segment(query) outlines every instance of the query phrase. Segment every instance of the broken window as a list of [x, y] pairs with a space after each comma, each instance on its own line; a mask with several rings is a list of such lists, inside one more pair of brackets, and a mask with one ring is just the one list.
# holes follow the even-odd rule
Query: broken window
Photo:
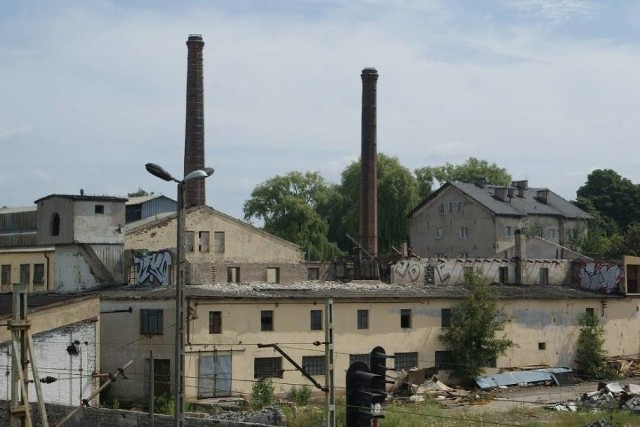
[[38, 285], [43, 285], [44, 283], [44, 275], [45, 271], [44, 268], [44, 264], [40, 263], [36, 264], [34, 264], [33, 273], [33, 284]]
[[225, 251], [225, 233], [220, 231], [216, 231], [215, 233], [214, 231], [214, 252], [217, 253], [224, 253]]
[[185, 244], [184, 242], [185, 251], [189, 252], [193, 252], [194, 248], [194, 234], [196, 234], [192, 231], [186, 231], [185, 236]]
[[595, 309], [591, 307], [585, 309], [586, 315], [589, 316], [594, 317], [595, 315]]
[[50, 234], [53, 236], [58, 236], [60, 232], [60, 218], [59, 214], [56, 212], [52, 214], [50, 228]]
[[271, 310], [262, 310], [261, 313], [261, 331], [273, 331], [274, 329], [274, 324], [273, 311]]
[[305, 371], [310, 375], [325, 375], [325, 356], [302, 356], [302, 366]]
[[254, 358], [254, 379], [263, 379], [272, 377], [279, 378], [283, 377], [282, 361], [282, 357], [263, 357], [259, 358]]
[[549, 269], [545, 267], [544, 268], [540, 268], [540, 285], [547, 285], [549, 282]]
[[400, 316], [400, 320], [401, 328], [410, 328], [412, 327], [411, 323], [412, 319], [411, 320], [412, 314], [412, 310], [410, 309], [401, 309]]
[[499, 283], [505, 284], [508, 283], [508, 267], [499, 267]]
[[94, 207], [94, 213], [97, 214], [104, 214], [104, 205], [100, 204], [96, 204]]
[[212, 334], [219, 334], [221, 333], [222, 313], [221, 311], [210, 311], [209, 314], [209, 333]]
[[322, 330], [322, 310], [311, 310], [310, 313], [310, 329], [313, 330]]
[[394, 355], [395, 367], [394, 367], [396, 371], [403, 369], [408, 371], [409, 369], [418, 367], [418, 352], [404, 352], [402, 353], [395, 353]]
[[538, 349], [541, 350], [545, 350], [546, 348], [546, 343], [544, 342], [539, 342], [538, 345]]
[[20, 284], [29, 284], [30, 282], [30, 275], [31, 265], [29, 264], [20, 264]]
[[1, 285], [11, 285], [11, 265], [2, 265], [1, 268]]
[[210, 236], [209, 231], [200, 231], [199, 234], [199, 251], [202, 252], [209, 252], [210, 239], [209, 238]]
[[451, 309], [449, 308], [444, 308], [442, 309], [441, 310], [441, 327], [450, 327], [451, 325]]
[[369, 310], [363, 309], [365, 310], [357, 310], [357, 329], [368, 329], [369, 327]]

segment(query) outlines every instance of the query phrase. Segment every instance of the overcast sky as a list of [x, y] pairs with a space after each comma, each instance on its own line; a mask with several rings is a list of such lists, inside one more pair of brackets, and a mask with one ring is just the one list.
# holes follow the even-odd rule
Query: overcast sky
[[593, 169], [611, 168], [635, 183], [640, 182], [640, 72], [640, 3], [636, 1], [542, 0], [345, 0], [113, 1], [107, 0], [57, 1], [1, 1], [0, 7], [0, 206], [26, 206], [51, 193], [77, 194], [82, 187], [87, 194], [123, 196], [140, 188], [175, 197], [176, 186], [147, 174], [144, 163], [156, 162], [179, 177], [183, 163], [187, 38], [190, 33], [203, 34], [204, 52], [206, 164], [217, 170], [207, 181], [207, 205], [241, 219], [243, 204], [258, 183], [290, 171], [318, 171], [330, 182], [339, 182], [340, 172], [360, 155], [361, 71], [365, 66], [378, 68], [378, 151], [397, 158], [408, 169], [462, 162], [473, 156], [505, 167], [514, 179], [528, 179], [532, 187], [546, 187], [570, 200]]

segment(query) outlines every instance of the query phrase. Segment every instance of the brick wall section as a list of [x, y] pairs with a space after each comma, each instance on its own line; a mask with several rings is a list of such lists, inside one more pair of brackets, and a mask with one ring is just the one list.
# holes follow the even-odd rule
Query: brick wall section
[[[116, 426], [137, 427], [149, 427], [149, 414], [144, 412], [96, 408], [83, 408], [66, 423], [64, 427], [82, 427], [86, 426], [99, 427], [112, 427]], [[216, 420], [197, 417], [186, 417], [184, 426], [191, 427], [265, 427], [273, 424], [265, 424], [249, 423], [226, 420]], [[55, 425], [74, 409], [73, 407], [47, 404], [46, 408], [49, 425]], [[6, 426], [10, 425], [9, 414], [10, 401], [0, 401], [0, 426]], [[175, 426], [174, 416], [155, 415], [155, 427], [171, 427]], [[40, 420], [36, 405], [32, 403], [31, 408], [32, 421], [34, 426], [41, 426]]]

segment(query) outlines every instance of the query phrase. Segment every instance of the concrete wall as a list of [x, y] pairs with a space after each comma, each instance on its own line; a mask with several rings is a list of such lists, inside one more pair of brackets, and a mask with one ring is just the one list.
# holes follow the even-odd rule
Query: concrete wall
[[[101, 366], [99, 357], [100, 351], [100, 325], [99, 318], [100, 308], [99, 297], [71, 300], [30, 310], [28, 317], [30, 322], [40, 379], [50, 375], [58, 380], [50, 384], [42, 384], [43, 393], [46, 401], [74, 405], [79, 405], [82, 398], [88, 397], [99, 385], [99, 381], [91, 376], [95, 372], [100, 372]], [[9, 373], [11, 361], [11, 333], [3, 327], [0, 331], [0, 363]], [[10, 399], [10, 376], [0, 376], [0, 399]], [[79, 351], [77, 355], [70, 355], [67, 351], [67, 347], [76, 340], [80, 342], [77, 346]], [[30, 400], [35, 401], [35, 389], [31, 383], [29, 391]]]
[[[476, 271], [481, 271], [483, 276], [491, 283], [500, 283], [500, 268], [507, 268], [507, 277], [506, 284], [516, 284], [516, 263], [515, 259], [480, 258], [432, 259], [402, 260], [391, 267], [391, 283], [400, 284], [407, 284], [412, 283], [430, 285], [453, 285], [463, 283], [465, 270], [470, 268]], [[546, 269], [548, 273], [548, 285], [569, 285], [573, 280], [572, 260], [538, 259], [529, 259], [522, 271], [523, 284], [528, 285], [541, 284], [542, 278], [541, 273], [542, 269]]]
[[[293, 299], [255, 300], [244, 299], [218, 301], [190, 298], [188, 311], [191, 315], [186, 350], [186, 398], [191, 400], [197, 399], [200, 358], [215, 353], [232, 355], [232, 394], [250, 394], [254, 379], [254, 359], [258, 357], [279, 357], [272, 348], [258, 348], [257, 344], [279, 343], [282, 349], [300, 364], [303, 356], [322, 356], [325, 348], [311, 345], [314, 341], [325, 341], [324, 331], [310, 331], [310, 310], [324, 310], [324, 300], [302, 301]], [[630, 298], [601, 300], [596, 297], [555, 300], [535, 299], [503, 300], [507, 312], [514, 319], [505, 332], [519, 345], [497, 360], [498, 367], [512, 367], [540, 364], [560, 366], [574, 366], [576, 340], [578, 335], [578, 317], [588, 308], [593, 308], [605, 326], [605, 348], [610, 355], [635, 354], [640, 346], [640, 336], [635, 332], [640, 325], [639, 300]], [[361, 301], [335, 300], [334, 324], [336, 387], [344, 387], [344, 373], [349, 365], [349, 354], [367, 354], [377, 345], [383, 346], [388, 354], [418, 352], [418, 367], [430, 367], [435, 365], [435, 352], [446, 350], [437, 337], [441, 333], [442, 309], [451, 308], [460, 300], [452, 299], [369, 298]], [[139, 361], [133, 368], [133, 381], [118, 383], [112, 389], [113, 395], [134, 399], [143, 399], [143, 373], [141, 361], [152, 349], [155, 357], [173, 359], [173, 306], [172, 301], [103, 301], [103, 309], [126, 308], [133, 304], [135, 313], [105, 316], [102, 340], [114, 344], [103, 348], [102, 358], [111, 370], [133, 358]], [[144, 306], [162, 307], [165, 311], [165, 335], [148, 338], [139, 335], [137, 309]], [[287, 393], [292, 384], [311, 384], [284, 359], [284, 378], [273, 378], [277, 393]], [[222, 311], [222, 334], [209, 334], [209, 311]], [[274, 331], [261, 332], [260, 321], [261, 310], [272, 310], [274, 315]], [[369, 329], [357, 329], [357, 310], [369, 310]], [[401, 328], [399, 312], [403, 309], [411, 309], [411, 328]], [[317, 376], [317, 380], [322, 384], [325, 376]]]
[[[301, 249], [293, 244], [207, 207], [201, 207], [187, 211], [186, 230], [194, 233], [194, 241], [193, 250], [186, 253], [187, 260], [191, 263], [216, 263], [222, 261], [240, 263], [286, 263], [299, 262], [303, 260], [303, 255]], [[127, 233], [126, 238], [125, 249], [157, 251], [176, 247], [176, 217], [158, 222], [155, 226], [141, 227]], [[224, 252], [215, 252], [214, 232], [225, 232]], [[209, 248], [208, 252], [201, 250], [200, 232], [209, 232]]]
[[[124, 244], [124, 238], [119, 228], [125, 225], [125, 206], [124, 201], [101, 200], [94, 198], [83, 200], [55, 196], [44, 199], [38, 203], [37, 216], [38, 220], [37, 245], [44, 245], [80, 243], [95, 244]], [[51, 231], [52, 217], [56, 212], [60, 218], [60, 231], [58, 236], [52, 236]], [[105, 213], [95, 214], [95, 205], [102, 205]]]
[[[40, 248], [36, 249], [28, 249], [0, 250], [0, 265], [11, 265], [11, 283], [15, 284], [20, 282], [20, 265], [25, 264], [30, 265], [30, 278], [27, 289], [28, 292], [40, 292], [52, 290], [54, 286], [55, 264], [55, 256], [52, 248]], [[34, 284], [34, 264], [44, 264], [44, 284]], [[0, 292], [12, 292], [13, 287], [10, 285], [1, 285]]]

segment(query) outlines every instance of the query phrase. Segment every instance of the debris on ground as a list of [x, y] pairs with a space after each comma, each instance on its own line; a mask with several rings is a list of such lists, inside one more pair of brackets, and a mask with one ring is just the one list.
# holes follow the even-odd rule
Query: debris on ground
[[618, 382], [606, 383], [600, 383], [597, 391], [584, 393], [577, 402], [572, 402], [548, 406], [547, 408], [558, 411], [570, 411], [575, 412], [578, 408], [601, 409], [620, 409], [629, 410], [640, 413], [640, 386], [635, 384], [629, 384], [622, 387]]
[[617, 374], [619, 378], [624, 378], [635, 377], [640, 376], [640, 354], [634, 354], [636, 355], [612, 356], [606, 359], [607, 366]]
[[417, 379], [423, 379], [419, 376], [411, 375], [411, 371], [405, 378], [411, 393], [408, 401], [415, 402], [421, 402], [425, 400], [425, 398], [433, 399], [442, 403], [458, 403], [465, 399], [472, 397], [469, 391], [459, 388], [453, 388], [448, 386], [439, 380], [436, 376], [432, 376], [428, 379], [419, 384], [410, 381]]

